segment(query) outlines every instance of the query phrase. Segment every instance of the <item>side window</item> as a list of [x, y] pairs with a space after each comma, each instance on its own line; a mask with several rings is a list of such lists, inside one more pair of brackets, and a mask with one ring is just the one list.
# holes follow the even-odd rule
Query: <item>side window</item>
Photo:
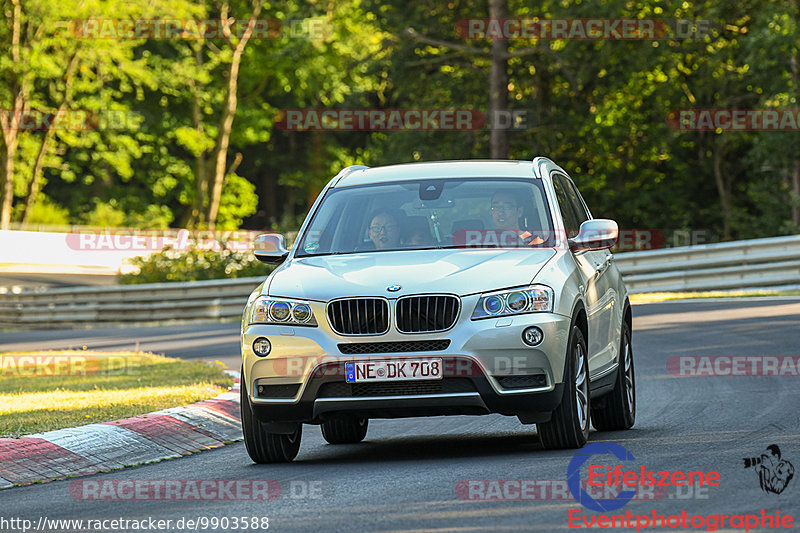
[[557, 174], [552, 174], [552, 181], [560, 211], [567, 231], [568, 238], [574, 238], [578, 233], [580, 224], [569, 199], [561, 176]]
[[564, 178], [564, 187], [577, 216], [579, 225], [589, 219], [590, 217], [585, 207], [581, 197], [574, 184], [570, 179]]

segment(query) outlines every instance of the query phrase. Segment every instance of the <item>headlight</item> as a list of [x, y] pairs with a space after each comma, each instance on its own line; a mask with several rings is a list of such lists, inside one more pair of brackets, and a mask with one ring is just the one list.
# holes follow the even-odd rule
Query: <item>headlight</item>
[[553, 308], [553, 290], [549, 287], [542, 285], [532, 285], [527, 287], [482, 294], [471, 317], [473, 320], [487, 318], [538, 312], [551, 312]]
[[311, 307], [307, 302], [262, 296], [253, 303], [250, 314], [250, 323], [284, 324], [290, 325], [317, 326]]

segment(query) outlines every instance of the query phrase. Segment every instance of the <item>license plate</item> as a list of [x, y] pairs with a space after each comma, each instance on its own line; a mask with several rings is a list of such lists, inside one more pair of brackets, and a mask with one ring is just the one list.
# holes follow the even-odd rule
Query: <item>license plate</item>
[[359, 361], [346, 363], [346, 382], [351, 383], [361, 382], [419, 380], [442, 379], [442, 359], [398, 359], [389, 361]]

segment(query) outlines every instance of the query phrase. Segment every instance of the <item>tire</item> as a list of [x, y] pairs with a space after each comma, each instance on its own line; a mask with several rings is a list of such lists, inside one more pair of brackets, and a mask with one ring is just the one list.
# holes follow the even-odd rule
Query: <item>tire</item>
[[560, 404], [553, 412], [549, 422], [537, 424], [538, 433], [542, 444], [545, 449], [555, 449], [582, 448], [588, 441], [590, 404], [589, 387], [588, 360], [586, 342], [583, 334], [577, 326], [573, 326], [568, 343], [565, 370], [563, 396]]
[[302, 424], [298, 422], [296, 431], [292, 434], [276, 434], [265, 431], [263, 423], [254, 416], [247, 391], [243, 372], [240, 384], [241, 393], [241, 419], [245, 444], [248, 454], [253, 461], [258, 464], [290, 462], [298, 455], [302, 434]]
[[625, 430], [630, 428], [634, 425], [636, 412], [635, 376], [630, 327], [624, 321], [620, 343], [620, 363], [617, 370], [617, 378], [613, 391], [603, 398], [603, 402], [597, 407], [592, 409], [591, 419], [594, 426], [598, 431]]
[[323, 438], [330, 444], [351, 444], [360, 442], [365, 438], [368, 427], [368, 419], [364, 418], [339, 418], [326, 421], [321, 424]]

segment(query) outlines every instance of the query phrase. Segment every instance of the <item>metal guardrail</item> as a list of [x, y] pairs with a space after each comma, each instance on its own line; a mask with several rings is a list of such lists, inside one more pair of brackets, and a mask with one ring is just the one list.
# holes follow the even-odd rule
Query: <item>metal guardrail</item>
[[[0, 327], [94, 327], [121, 323], [130, 324], [179, 320], [235, 319], [241, 316], [247, 296], [264, 280], [263, 276], [236, 279], [116, 286], [63, 288], [0, 296]], [[681, 291], [800, 287], [800, 235], [793, 236], [617, 254], [615, 260], [631, 293]]]
[[41, 328], [57, 326], [72, 327], [89, 326], [94, 327], [122, 323], [128, 324], [182, 320], [237, 318], [241, 316], [247, 298], [254, 288], [264, 280], [263, 276], [245, 278], [187, 282], [178, 282], [102, 287], [87, 287], [61, 288], [42, 291], [0, 296], [0, 327], [18, 327]]
[[722, 243], [648, 251], [615, 254], [615, 262], [622, 273], [627, 287], [631, 293], [684, 291], [753, 289], [762, 288], [788, 288], [800, 285], [800, 235]]

